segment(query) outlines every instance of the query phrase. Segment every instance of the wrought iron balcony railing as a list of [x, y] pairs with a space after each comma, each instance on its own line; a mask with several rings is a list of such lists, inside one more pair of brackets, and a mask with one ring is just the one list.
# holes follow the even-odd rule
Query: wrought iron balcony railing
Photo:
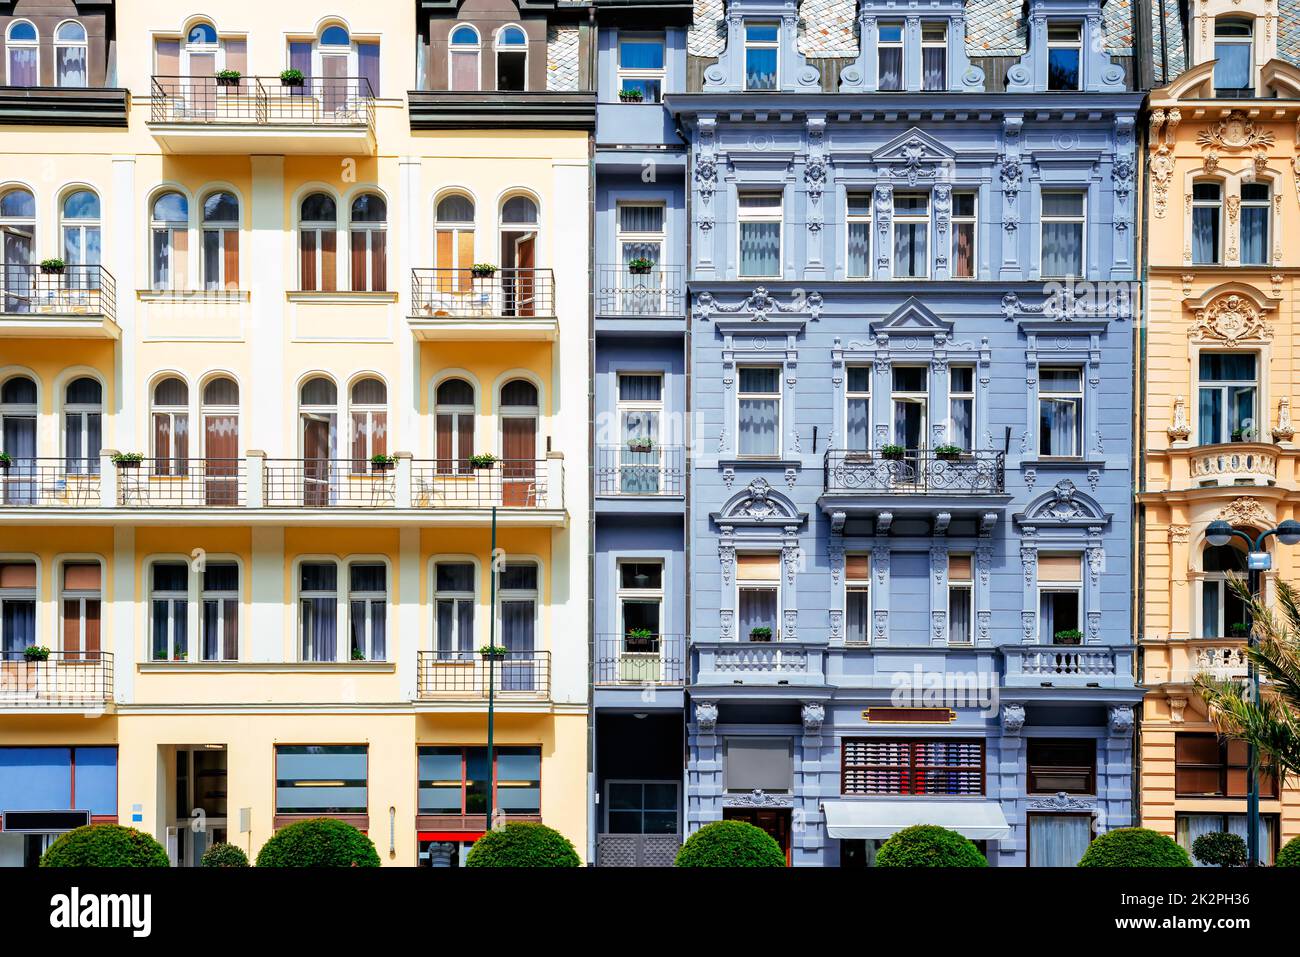
[[236, 458], [156, 458], [143, 460], [139, 466], [118, 467], [118, 486], [119, 504], [124, 507], [232, 507], [245, 505], [246, 473], [244, 460]]
[[286, 84], [278, 77], [241, 77], [235, 81], [223, 81], [214, 76], [205, 77], [153, 76], [151, 88], [151, 121], [155, 123], [197, 125], [219, 125], [365, 127], [374, 131], [374, 96], [369, 80], [363, 77], [305, 77], [299, 84]]
[[96, 507], [101, 504], [101, 460], [73, 458], [22, 458], [12, 460], [8, 466], [0, 466], [0, 506], [17, 508]]
[[294, 459], [269, 459], [265, 460], [263, 476], [264, 504], [268, 507], [343, 507], [347, 508], [392, 507], [396, 505], [396, 485], [393, 470], [374, 470], [368, 460]]
[[114, 681], [113, 654], [99, 651], [51, 651], [44, 660], [27, 660], [22, 651], [0, 653], [0, 710], [13, 708], [101, 706], [112, 700]]
[[487, 698], [489, 686], [494, 689], [494, 694], [507, 701], [513, 698], [548, 699], [550, 692], [550, 653], [546, 651], [506, 651], [503, 656], [491, 662], [477, 651], [418, 651], [417, 672], [417, 692], [420, 698]]
[[663, 318], [684, 316], [686, 305], [685, 271], [682, 266], [666, 266], [657, 264], [647, 271], [635, 271], [625, 265], [600, 265], [596, 267], [595, 306], [597, 315], [621, 318]]
[[685, 488], [685, 449], [681, 446], [656, 446], [645, 448], [625, 444], [621, 446], [602, 446], [597, 448], [594, 466], [595, 474], [595, 494], [601, 496], [682, 496]]
[[555, 284], [552, 269], [514, 268], [497, 269], [490, 275], [477, 275], [469, 268], [417, 268], [412, 270], [411, 315], [423, 319], [467, 319], [542, 318], [555, 316]]
[[617, 685], [630, 686], [681, 686], [684, 682], [685, 636], [660, 634], [640, 635], [630, 634], [600, 634], [596, 636], [595, 684], [605, 686]]
[[547, 509], [563, 507], [563, 469], [560, 463], [556, 484], [552, 485], [551, 464], [548, 460], [514, 459], [497, 460], [490, 466], [474, 468], [468, 460], [413, 460], [411, 467], [411, 503], [413, 508], [483, 508], [498, 507]]
[[932, 450], [916, 449], [888, 455], [880, 450], [859, 451], [834, 449], [826, 452], [824, 460], [824, 488], [827, 493], [856, 494], [866, 493], [960, 495], [1001, 493], [1005, 491], [1004, 453], [996, 451], [974, 451], [952, 456], [938, 454]]
[[66, 265], [58, 270], [47, 270], [36, 264], [0, 264], [0, 313], [18, 315], [98, 316], [116, 321], [115, 284], [112, 275], [100, 265]]

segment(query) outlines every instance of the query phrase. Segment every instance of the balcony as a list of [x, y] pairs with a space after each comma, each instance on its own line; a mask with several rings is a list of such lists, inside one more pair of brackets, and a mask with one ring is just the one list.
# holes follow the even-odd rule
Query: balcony
[[286, 85], [277, 77], [243, 77], [233, 84], [222, 83], [215, 77], [153, 76], [149, 127], [166, 152], [193, 154], [238, 154], [259, 153], [297, 155], [374, 154], [374, 98], [368, 79], [356, 77], [306, 77], [299, 85]]
[[1134, 649], [1127, 645], [1110, 646], [1092, 645], [1058, 645], [1046, 646], [1021, 645], [1001, 647], [1005, 664], [1004, 683], [1006, 687], [1036, 688], [1043, 687], [1070, 689], [1130, 689], [1135, 686], [1132, 673]]
[[685, 273], [683, 267], [657, 265], [648, 272], [634, 272], [625, 265], [601, 265], [596, 267], [595, 308], [597, 317], [610, 317], [618, 319], [645, 319], [684, 318], [686, 309]]
[[645, 499], [669, 499], [680, 498], [684, 495], [686, 478], [685, 448], [681, 446], [656, 446], [643, 450], [625, 445], [618, 446], [600, 446], [595, 449], [594, 476], [594, 494], [598, 497], [611, 497], [636, 500], [638, 509]]
[[127, 508], [228, 508], [246, 505], [246, 467], [243, 459], [181, 459], [145, 459], [136, 467], [118, 467], [118, 505]]
[[77, 508], [96, 507], [102, 504], [100, 459], [29, 458], [13, 460], [8, 467], [0, 466], [0, 508], [12, 509], [35, 508]]
[[264, 506], [271, 508], [389, 508], [396, 506], [396, 486], [394, 470], [373, 470], [367, 460], [291, 459], [266, 458], [264, 463], [263, 482]]
[[514, 268], [498, 269], [491, 275], [475, 276], [470, 269], [450, 268], [417, 268], [412, 270], [410, 326], [417, 340], [479, 339], [492, 338], [507, 340], [554, 340], [558, 334], [555, 299], [555, 283], [552, 269]]
[[685, 672], [684, 665], [685, 635], [653, 635], [642, 637], [617, 634], [597, 634], [594, 680], [597, 686], [628, 686], [640, 689], [649, 686], [680, 687], [684, 684]]
[[762, 688], [767, 693], [783, 693], [782, 688], [795, 695], [801, 689], [823, 686], [826, 649], [823, 644], [804, 642], [751, 642], [733, 641], [692, 642], [695, 664], [693, 685], [729, 689], [742, 696], [745, 688]]
[[436, 700], [453, 702], [476, 701], [486, 702], [490, 686], [496, 705], [550, 701], [550, 652], [534, 651], [508, 651], [503, 658], [491, 662], [476, 651], [419, 651], [417, 663], [417, 695], [420, 700]]
[[1259, 443], [1234, 443], [1194, 449], [1191, 453], [1189, 465], [1191, 482], [1197, 486], [1220, 485], [1224, 486], [1245, 485], [1267, 486], [1277, 484], [1278, 456], [1275, 446]]
[[112, 701], [114, 681], [112, 654], [98, 651], [77, 652], [51, 651], [46, 660], [33, 661], [25, 660], [21, 653], [5, 653], [0, 659], [0, 711], [39, 709], [101, 710]]
[[8, 264], [0, 267], [0, 337], [45, 338], [118, 339], [121, 333], [116, 321], [115, 285], [112, 275], [99, 265], [67, 265], [59, 272], [47, 271], [38, 265]]
[[882, 450], [854, 450], [830, 449], [824, 455], [824, 490], [819, 505], [834, 517], [848, 513], [919, 514], [945, 524], [957, 513], [979, 514], [986, 531], [997, 518], [997, 510], [1011, 501], [1005, 487], [1004, 453], [999, 451], [974, 451], [955, 456], [940, 455], [929, 449], [913, 449], [887, 457]]

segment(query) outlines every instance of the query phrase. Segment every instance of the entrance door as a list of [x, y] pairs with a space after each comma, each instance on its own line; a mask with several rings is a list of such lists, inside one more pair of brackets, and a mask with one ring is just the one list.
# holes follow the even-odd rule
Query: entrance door
[[724, 820], [738, 820], [757, 826], [776, 840], [786, 858], [787, 866], [791, 863], [791, 819], [792, 813], [790, 809], [724, 808], [723, 816]]
[[529, 507], [536, 505], [536, 442], [537, 422], [534, 416], [502, 416], [503, 447], [502, 478], [502, 505]]
[[308, 506], [328, 506], [330, 499], [330, 454], [334, 445], [333, 420], [330, 416], [304, 413], [302, 421], [303, 437], [303, 505]]

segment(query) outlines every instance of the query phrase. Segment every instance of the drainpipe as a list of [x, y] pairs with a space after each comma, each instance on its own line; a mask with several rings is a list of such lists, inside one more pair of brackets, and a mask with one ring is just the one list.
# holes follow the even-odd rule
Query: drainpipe
[[[587, 805], [588, 809], [587, 866], [595, 866], [599, 825], [598, 784], [595, 691], [597, 641], [596, 636], [596, 563], [595, 464], [596, 460], [595, 429], [596, 403], [595, 393], [596, 343], [594, 320], [595, 313], [596, 251], [596, 138], [594, 132], [588, 136], [589, 162], [588, 221], [589, 278], [588, 285], [588, 428], [589, 467], [587, 476], [588, 492], [588, 536], [587, 559], [588, 593], [588, 671], [589, 715], [587, 741]], [[588, 65], [587, 87], [594, 92], [598, 91], [598, 31], [596, 26], [594, 6], [589, 6], [587, 23], [588, 43], [587, 57]]]
[[[1145, 371], [1147, 364], [1149, 317], [1147, 295], [1149, 270], [1147, 182], [1150, 173], [1149, 128], [1143, 109], [1135, 126], [1135, 149], [1141, 143], [1142, 175], [1136, 178], [1135, 195], [1141, 215], [1137, 216], [1138, 280], [1139, 307], [1136, 311], [1134, 387], [1135, 417], [1135, 463], [1134, 488], [1140, 493], [1146, 490], [1146, 467], [1145, 428], [1147, 421]], [[1146, 552], [1145, 508], [1135, 497], [1133, 507], [1134, 541], [1133, 567], [1135, 604], [1133, 613], [1135, 650], [1134, 663], [1136, 680], [1139, 685], [1145, 674], [1145, 650], [1142, 640], [1145, 633], [1145, 602], [1147, 591], [1144, 575]], [[1132, 824], [1142, 824], [1141, 779], [1144, 705], [1140, 701], [1135, 714], [1132, 789]]]

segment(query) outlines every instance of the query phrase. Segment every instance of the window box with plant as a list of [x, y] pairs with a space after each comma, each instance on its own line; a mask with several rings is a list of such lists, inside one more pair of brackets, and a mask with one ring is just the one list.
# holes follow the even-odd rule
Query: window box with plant
[[289, 87], [300, 87], [304, 85], [305, 78], [303, 73], [297, 69], [286, 69], [279, 74], [282, 85]]
[[1254, 430], [1250, 428], [1237, 428], [1232, 430], [1231, 435], [1231, 441], [1235, 443], [1238, 442], [1251, 442], [1254, 438]]
[[654, 447], [654, 442], [652, 438], [647, 436], [641, 437], [634, 437], [627, 440], [627, 446], [629, 450], [633, 452], [646, 453], [652, 451]]
[[485, 470], [493, 468], [497, 461], [496, 456], [490, 453], [475, 454], [470, 456], [468, 461], [472, 469], [479, 470]]
[[23, 654], [24, 660], [30, 662], [39, 662], [48, 660], [51, 653], [49, 647], [32, 645], [25, 648]]
[[960, 459], [966, 454], [965, 450], [958, 446], [952, 445], [941, 445], [934, 448], [934, 455], [939, 459], [947, 461], [951, 461]]
[[0, 470], [6, 470], [12, 467], [14, 461], [10, 454], [6, 452], [0, 452]]
[[66, 268], [66, 264], [64, 260], [59, 258], [50, 258], [41, 261], [39, 265], [40, 271], [45, 274], [63, 274]]
[[396, 460], [395, 456], [387, 455], [382, 453], [373, 455], [370, 460], [372, 471], [380, 472], [392, 470], [396, 464]]
[[493, 277], [497, 269], [496, 265], [484, 263], [475, 263], [470, 266], [471, 276], [476, 279], [484, 279]]
[[1054, 643], [1062, 645], [1081, 645], [1082, 633], [1079, 629], [1064, 629], [1054, 632]]
[[1244, 638], [1248, 636], [1250, 631], [1250, 624], [1243, 622], [1234, 622], [1229, 625], [1228, 631], [1230, 636], [1236, 638]]
[[655, 261], [645, 258], [635, 258], [628, 261], [627, 266], [630, 273], [634, 275], [647, 275], [652, 271], [655, 265]]
[[508, 653], [508, 649], [502, 646], [488, 645], [484, 645], [479, 647], [479, 653], [484, 659], [497, 660], [501, 660], [505, 659]]
[[625, 103], [639, 103], [643, 101], [644, 95], [641, 90], [634, 88], [624, 88], [619, 91], [619, 100]]
[[749, 635], [750, 641], [757, 642], [771, 642], [773, 635], [772, 627], [762, 626], [751, 628]]
[[641, 627], [627, 629], [626, 636], [626, 651], [630, 653], [654, 653], [655, 636], [652, 629]]
[[239, 71], [226, 69], [219, 71], [215, 74], [218, 86], [233, 87], [238, 85], [242, 75]]
[[906, 451], [902, 445], [888, 444], [881, 447], [880, 452], [882, 458], [889, 460], [902, 460]]
[[120, 468], [137, 468], [142, 464], [144, 457], [142, 453], [134, 452], [123, 452], [112, 455], [112, 463]]

